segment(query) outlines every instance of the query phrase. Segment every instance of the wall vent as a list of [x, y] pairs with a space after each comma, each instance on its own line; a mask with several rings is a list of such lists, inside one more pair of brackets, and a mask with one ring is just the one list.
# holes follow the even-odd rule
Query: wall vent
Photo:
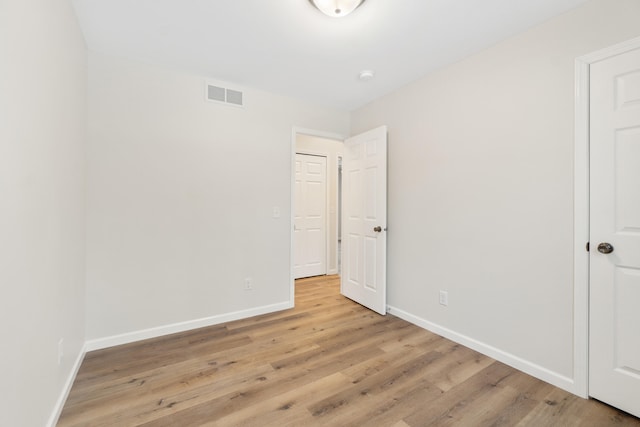
[[243, 107], [243, 92], [226, 88], [221, 87], [207, 84], [206, 92], [207, 100], [218, 103], [222, 103], [228, 105]]
[[209, 85], [207, 87], [207, 94], [208, 100], [221, 102], [225, 102], [226, 101], [225, 96], [225, 92], [227, 91], [223, 88], [215, 86]]
[[235, 105], [242, 106], [243, 104], [243, 94], [242, 92], [229, 89], [227, 89], [226, 92], [226, 99], [227, 103], [233, 104]]

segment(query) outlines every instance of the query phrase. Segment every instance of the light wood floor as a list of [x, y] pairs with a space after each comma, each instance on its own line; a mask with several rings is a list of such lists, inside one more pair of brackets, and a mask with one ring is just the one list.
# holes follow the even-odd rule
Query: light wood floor
[[58, 426], [365, 426], [640, 426], [640, 420], [596, 401], [584, 400], [390, 315], [380, 316], [340, 296], [338, 276], [302, 279], [296, 283], [296, 308], [290, 310], [88, 353], [82, 365], [62, 414]]

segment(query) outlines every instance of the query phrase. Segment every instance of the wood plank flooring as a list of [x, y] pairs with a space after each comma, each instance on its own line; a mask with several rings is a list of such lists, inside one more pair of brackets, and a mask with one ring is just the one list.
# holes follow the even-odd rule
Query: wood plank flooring
[[640, 420], [594, 400], [584, 400], [391, 315], [380, 316], [339, 295], [339, 279], [336, 275], [297, 280], [295, 309], [92, 352], [86, 355], [64, 408], [58, 426], [382, 426], [640, 426]]

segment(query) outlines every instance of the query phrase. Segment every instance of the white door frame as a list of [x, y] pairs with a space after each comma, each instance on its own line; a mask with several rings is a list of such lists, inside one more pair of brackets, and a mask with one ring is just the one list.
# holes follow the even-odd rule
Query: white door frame
[[589, 254], [586, 250], [586, 245], [589, 240], [589, 206], [590, 202], [589, 175], [589, 123], [590, 81], [589, 76], [590, 64], [624, 53], [631, 50], [640, 48], [640, 37], [577, 58], [575, 62], [575, 79], [576, 83], [575, 94], [574, 199], [574, 365], [573, 392], [581, 397], [588, 398], [589, 394], [588, 383], [589, 362], [588, 358], [589, 348]]
[[[289, 221], [290, 237], [290, 287], [289, 306], [294, 308], [295, 302], [295, 282], [293, 270], [294, 260], [294, 232], [293, 228], [295, 212], [295, 177], [296, 143], [297, 135], [301, 134], [341, 141], [345, 140], [347, 136], [339, 134], [294, 126], [292, 129], [290, 153], [290, 217]], [[329, 218], [329, 210], [327, 210], [327, 223]], [[327, 203], [329, 203], [329, 197], [327, 192]], [[328, 154], [323, 156], [329, 158]], [[328, 235], [328, 225], [327, 227], [327, 237]], [[335, 213], [337, 217], [338, 212]], [[328, 186], [328, 178], [327, 183]]]

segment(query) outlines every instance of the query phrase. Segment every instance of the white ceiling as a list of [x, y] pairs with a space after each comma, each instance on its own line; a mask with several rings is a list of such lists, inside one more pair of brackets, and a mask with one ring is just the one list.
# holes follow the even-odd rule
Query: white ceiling
[[[525, 29], [581, 4], [587, 0], [369, 0], [352, 14], [343, 18], [328, 18], [312, 7], [308, 0], [73, 0], [89, 49], [178, 68], [235, 84], [287, 95], [330, 107], [351, 110], [439, 68], [473, 54]], [[366, 69], [375, 70], [375, 79], [365, 83], [358, 80], [359, 71]]]

